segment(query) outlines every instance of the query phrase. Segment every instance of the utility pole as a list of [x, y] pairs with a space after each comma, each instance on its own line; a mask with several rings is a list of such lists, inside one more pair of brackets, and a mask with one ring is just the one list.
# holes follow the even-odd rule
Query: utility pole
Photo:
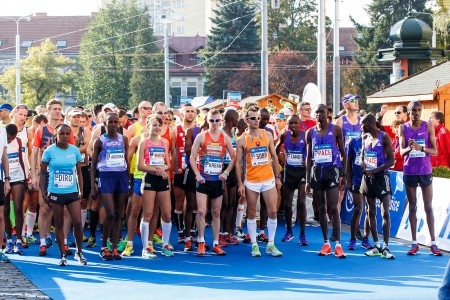
[[262, 35], [261, 50], [261, 95], [268, 95], [269, 91], [268, 90], [268, 39], [267, 35], [268, 9], [267, 0], [261, 0], [261, 15], [262, 13], [261, 22], [261, 31]]
[[325, 0], [319, 0], [319, 5], [318, 28], [318, 38], [317, 45], [318, 49], [317, 62], [317, 83], [320, 93], [321, 93], [322, 103], [326, 105], [326, 37], [325, 33], [326, 29], [325, 24]]
[[336, 115], [339, 113], [340, 109], [340, 56], [339, 49], [340, 51], [339, 28], [339, 0], [335, 0], [335, 7], [334, 30], [334, 45], [333, 68], [333, 114]]

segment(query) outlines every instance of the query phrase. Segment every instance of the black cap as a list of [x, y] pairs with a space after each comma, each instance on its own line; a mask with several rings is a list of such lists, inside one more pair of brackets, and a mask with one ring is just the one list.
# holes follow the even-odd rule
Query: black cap
[[37, 112], [34, 110], [28, 110], [27, 117], [28, 118], [29, 117], [33, 117], [37, 115]]

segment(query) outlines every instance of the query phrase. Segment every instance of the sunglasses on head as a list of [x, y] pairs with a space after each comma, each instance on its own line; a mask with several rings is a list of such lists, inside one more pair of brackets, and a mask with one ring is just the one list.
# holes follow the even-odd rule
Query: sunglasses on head
[[152, 109], [150, 108], [152, 107], [140, 107], [145, 110], [147, 111]]
[[208, 121], [211, 123], [217, 123], [221, 121], [221, 119], [209, 119]]
[[261, 119], [258, 115], [258, 117], [255, 116], [249, 117], [246, 118], [252, 121], [259, 121]]
[[16, 105], [16, 109], [27, 109], [28, 111], [28, 107], [25, 105], [21, 104], [17, 106]]

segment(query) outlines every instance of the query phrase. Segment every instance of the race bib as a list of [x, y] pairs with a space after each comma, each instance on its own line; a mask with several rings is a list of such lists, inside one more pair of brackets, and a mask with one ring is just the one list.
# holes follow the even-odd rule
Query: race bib
[[377, 153], [375, 152], [365, 152], [364, 155], [364, 162], [367, 170], [372, 170], [376, 168], [377, 168]]
[[263, 147], [259, 147], [251, 148], [250, 150], [250, 154], [251, 162], [252, 166], [259, 166], [264, 165], [269, 163], [268, 158], [268, 151], [266, 146], [261, 146]]
[[222, 160], [220, 157], [216, 157], [208, 156], [205, 158], [204, 169], [204, 173], [208, 175], [216, 176], [220, 174], [222, 171], [223, 163], [222, 165]]
[[[420, 158], [425, 157], [426, 155], [426, 153], [421, 151], [415, 150], [411, 150], [409, 154], [409, 157]], [[425, 147], [425, 139], [415, 139], [415, 140], [420, 146]]]
[[332, 149], [331, 144], [316, 144], [314, 147], [314, 157], [315, 163], [328, 163], [332, 162]]
[[[227, 150], [226, 153], [224, 160], [225, 162], [230, 163], [231, 161], [231, 157], [229, 153], [228, 152]], [[236, 152], [236, 148], [234, 144], [233, 145], [233, 150], [235, 154]]]
[[347, 131], [346, 133], [345, 131], [345, 148], [348, 148], [350, 143], [352, 139], [357, 137], [360, 136], [360, 132], [351, 132]]
[[182, 162], [182, 167], [183, 171], [187, 166], [186, 161], [186, 153], [185, 153], [183, 148], [182, 150], [180, 149], [182, 155], [181, 156], [182, 160], [181, 164]]
[[361, 152], [362, 151], [357, 151], [355, 161], [355, 165], [359, 165], [360, 166], [362, 165]]
[[74, 175], [73, 170], [55, 170], [54, 177], [54, 187], [65, 188], [69, 188], [73, 186], [74, 182]]
[[164, 161], [165, 156], [165, 152], [164, 148], [153, 147], [149, 147], [148, 151], [149, 151], [150, 162], [148, 163], [152, 166], [158, 166], [165, 165], [165, 159]]
[[301, 150], [293, 149], [287, 149], [286, 152], [286, 161], [288, 165], [298, 167], [303, 166], [304, 162], [303, 159], [303, 155]]
[[9, 163], [9, 169], [10, 173], [14, 173], [18, 171], [21, 167], [20, 164], [19, 153], [17, 152], [13, 153], [9, 153], [7, 154]]
[[107, 150], [106, 157], [106, 161], [107, 167], [121, 167], [125, 166], [124, 148], [110, 148], [108, 149]]

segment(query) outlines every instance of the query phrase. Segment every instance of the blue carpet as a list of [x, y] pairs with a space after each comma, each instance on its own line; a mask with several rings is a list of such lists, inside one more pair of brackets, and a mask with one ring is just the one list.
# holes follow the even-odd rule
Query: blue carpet
[[[319, 228], [307, 227], [306, 233], [310, 246], [300, 248], [296, 239], [284, 244], [280, 240], [284, 233], [284, 225], [279, 225], [276, 239], [278, 248], [284, 255], [280, 258], [270, 257], [265, 254], [265, 244], [259, 244], [262, 257], [254, 258], [250, 256], [250, 244], [241, 244], [224, 248], [228, 253], [224, 258], [209, 254], [201, 258], [194, 253], [183, 253], [183, 245], [175, 244], [175, 257], [167, 258], [158, 253], [159, 258], [154, 260], [145, 260], [140, 257], [142, 247], [138, 238], [134, 239], [134, 256], [119, 261], [103, 262], [98, 255], [100, 247], [83, 250], [88, 262], [88, 266], [79, 266], [71, 256], [68, 267], [58, 267], [59, 255], [57, 247], [49, 248], [47, 257], [37, 257], [38, 245], [25, 249], [25, 256], [10, 255], [12, 262], [43, 292], [54, 299], [159, 299], [171, 297], [184, 299], [267, 299], [435, 299], [449, 256], [437, 257], [430, 255], [426, 247], [416, 256], [406, 256], [407, 246], [392, 242], [389, 247], [396, 256], [396, 260], [388, 260], [377, 257], [364, 257], [364, 250], [358, 246], [357, 251], [346, 251], [349, 234], [342, 233], [343, 245], [348, 257], [344, 259], [338, 259], [332, 255], [325, 257], [319, 257], [316, 252], [322, 247], [322, 238]], [[207, 242], [211, 243], [211, 230], [207, 227], [206, 234]], [[176, 241], [176, 231], [172, 230], [172, 240]], [[294, 233], [298, 238], [299, 228], [294, 227]]]

